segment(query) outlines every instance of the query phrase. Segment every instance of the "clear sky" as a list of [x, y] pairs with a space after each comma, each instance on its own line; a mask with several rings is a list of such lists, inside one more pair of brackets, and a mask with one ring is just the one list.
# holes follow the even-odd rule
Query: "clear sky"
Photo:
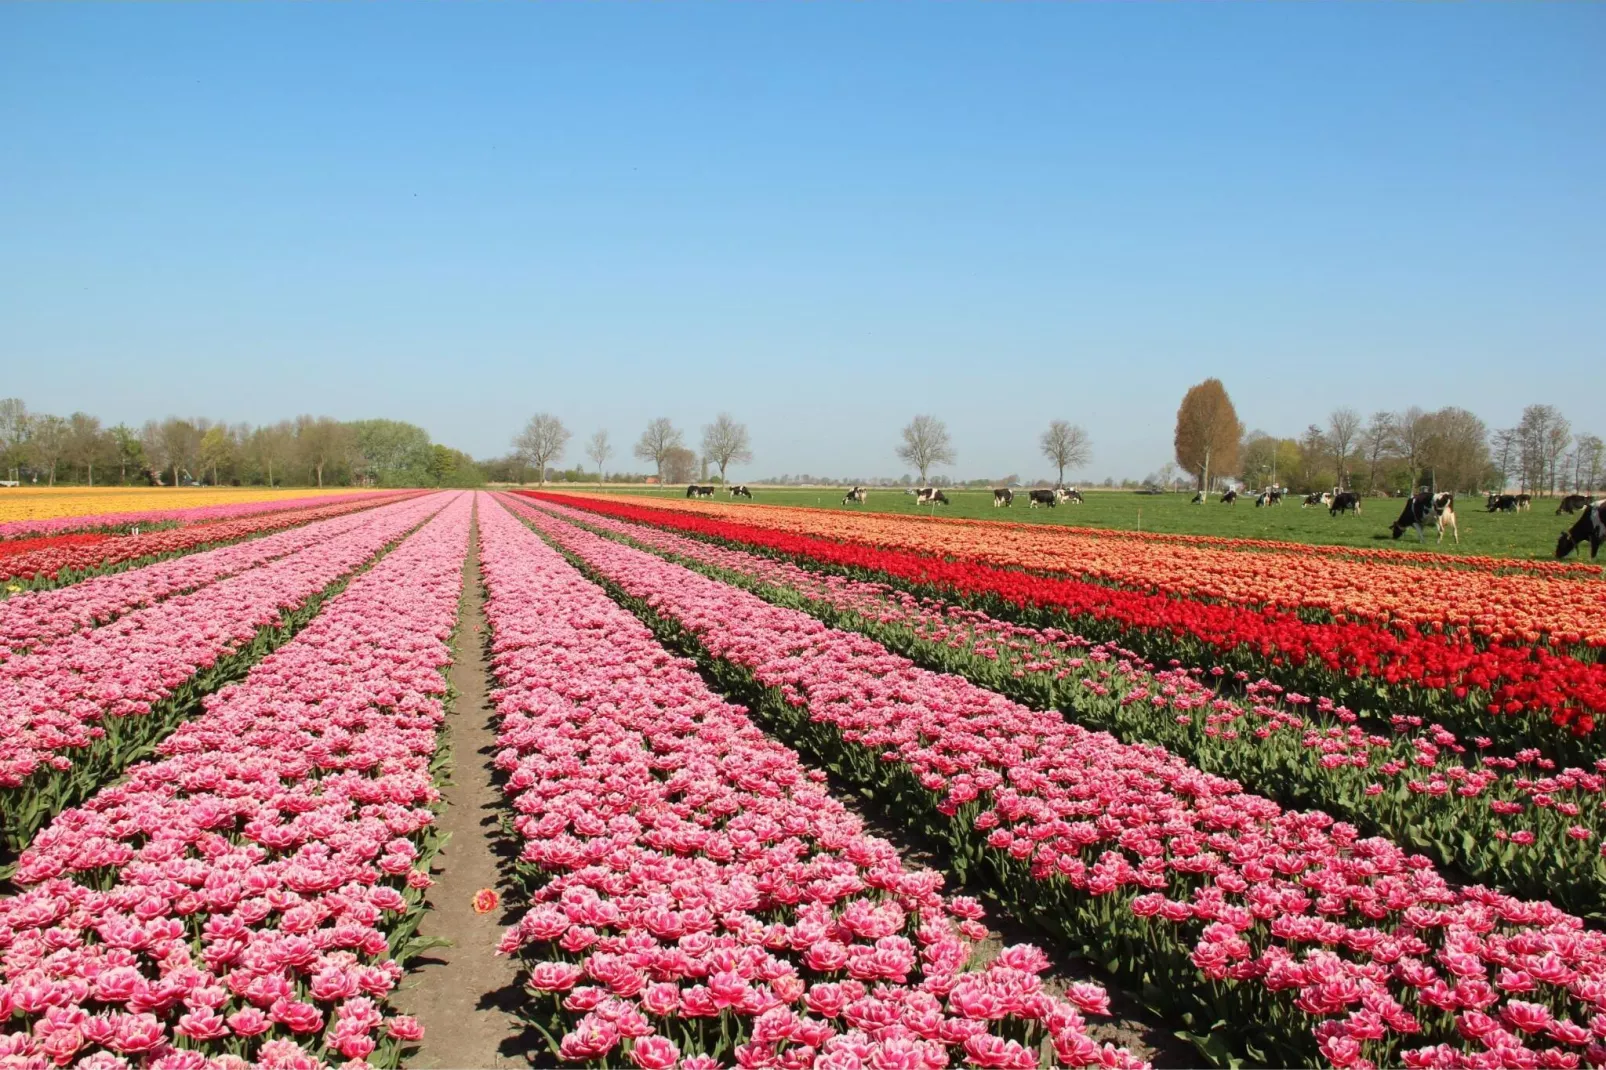
[[605, 426], [626, 453], [648, 418], [665, 414], [692, 433], [724, 408], [751, 424], [756, 460], [741, 473], [897, 474], [896, 430], [917, 411], [946, 418], [960, 457], [952, 476], [1047, 473], [1034, 437], [1055, 416], [1084, 424], [1096, 446], [1086, 477], [1144, 473], [1169, 459], [1174, 409], [1189, 383], [1221, 376], [1249, 426], [1293, 435], [1334, 407], [1466, 406], [1502, 427], [1530, 401], [1557, 403], [1579, 428], [1606, 434], [1606, 5], [775, 5], [661, 5], [0, 5], [0, 390], [48, 412], [81, 408], [117, 422], [176, 413], [261, 422], [301, 412], [406, 418], [479, 457], [498, 454], [529, 413], [552, 410], [582, 439]]

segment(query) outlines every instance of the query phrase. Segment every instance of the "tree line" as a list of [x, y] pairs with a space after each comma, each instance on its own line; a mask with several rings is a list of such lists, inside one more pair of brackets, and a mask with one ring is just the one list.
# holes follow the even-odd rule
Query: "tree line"
[[411, 486], [473, 486], [484, 482], [484, 474], [468, 454], [434, 442], [424, 429], [402, 421], [375, 419], [342, 422], [326, 416], [304, 415], [262, 426], [174, 416], [146, 422], [138, 429], [122, 424], [106, 427], [98, 417], [79, 411], [66, 417], [30, 411], [21, 399], [0, 399], [0, 471], [5, 479], [53, 486], [66, 481], [88, 486], [114, 485]]
[[[1208, 379], [1188, 390], [1178, 411], [1174, 439], [1176, 463], [1196, 487], [1208, 490], [1217, 479], [1236, 477], [1251, 487], [1284, 486], [1303, 493], [1335, 487], [1366, 493], [1405, 494], [1422, 487], [1468, 492], [1515, 490], [1532, 494], [1587, 493], [1600, 489], [1606, 474], [1606, 443], [1594, 433], [1576, 432], [1554, 405], [1527, 405], [1516, 427], [1491, 430], [1478, 415], [1454, 405], [1430, 411], [1414, 406], [1397, 411], [1380, 410], [1366, 417], [1348, 406], [1332, 410], [1324, 424], [1311, 423], [1299, 437], [1277, 437], [1258, 430], [1246, 431], [1220, 379]], [[1154, 477], [1156, 483], [1170, 483], [1176, 470], [1169, 466]]]

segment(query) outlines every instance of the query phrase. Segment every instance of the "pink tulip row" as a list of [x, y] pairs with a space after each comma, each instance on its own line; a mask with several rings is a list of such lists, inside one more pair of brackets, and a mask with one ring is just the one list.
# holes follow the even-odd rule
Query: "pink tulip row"
[[[1283, 790], [1296, 788], [1347, 815], [1360, 815], [1400, 834], [1436, 835], [1443, 859], [1488, 880], [1542, 894], [1550, 887], [1562, 902], [1598, 912], [1605, 906], [1601, 832], [1606, 829], [1606, 759], [1589, 769], [1562, 767], [1532, 751], [1509, 757], [1490, 753], [1487, 738], [1466, 745], [1444, 727], [1401, 716], [1391, 726], [1361, 726], [1352, 712], [1327, 700], [1308, 698], [1238, 674], [1245, 698], [1230, 700], [1205, 682], [1225, 675], [1222, 670], [1157, 669], [1112, 643], [1098, 644], [1063, 630], [1031, 628], [879, 584], [808, 570], [796, 564], [545, 502], [537, 508], [591, 528], [850, 614], [848, 627], [885, 640], [888, 633], [940, 654], [939, 660], [984, 687], [1030, 696], [1029, 706], [1076, 702], [1083, 723], [1123, 723], [1138, 738], [1214, 759], [1213, 767]], [[525, 499], [508, 498], [516, 516], [534, 509]]]
[[0, 523], [0, 539], [76, 531], [99, 530], [160, 523], [196, 524], [357, 500], [395, 492], [389, 491], [361, 491], [342, 495], [318, 495], [186, 508], [67, 516]]
[[1606, 1064], [1606, 936], [1548, 904], [1447, 884], [1428, 861], [1316, 812], [1288, 811], [1152, 747], [1127, 745], [1014, 703], [954, 676], [925, 672], [862, 636], [835, 631], [806, 616], [545, 515], [530, 522], [654, 613], [688, 631], [718, 664], [738, 667], [770, 695], [778, 724], [797, 738], [817, 740], [857, 780], [925, 799], [956, 852], [996, 869], [1001, 893], [1118, 959], [1136, 946], [1141, 961], [1127, 965], [1191, 1011], [1226, 1006], [1234, 1027], [1256, 1029], [1283, 1057], [1300, 1058], [1300, 1037], [1335, 1065], [1508, 1066]]
[[388, 1014], [385, 999], [404, 972], [399, 957], [426, 888], [438, 797], [431, 771], [441, 721], [449, 638], [456, 617], [472, 502], [463, 494], [345, 590], [295, 639], [259, 663], [245, 680], [208, 700], [206, 712], [163, 742], [160, 760], [133, 767], [125, 780], [58, 816], [22, 857], [16, 879], [25, 889], [0, 903], [0, 1058], [7, 1065], [181, 1070], [396, 1065], [401, 1047], [422, 1037], [416, 1020]]
[[891, 845], [863, 834], [860, 822], [826, 793], [790, 750], [764, 737], [741, 709], [715, 697], [687, 661], [670, 656], [646, 629], [503, 510], [482, 499], [480, 531], [502, 748], [498, 756], [524, 845], [520, 861], [534, 871], [531, 907], [502, 943], [530, 963], [531, 1021], [564, 1029], [553, 1049], [564, 1060], [655, 1069], [711, 1070], [731, 1059], [748, 1068], [942, 1067], [961, 1060], [978, 1067], [1034, 1069], [1045, 1037], [1062, 1063], [1077, 1065], [1135, 1066], [1127, 1051], [1100, 1046], [1085, 1034], [1082, 1012], [1107, 1010], [1107, 995], [1096, 985], [1076, 984], [1062, 1000], [1044, 990], [1045, 955], [1030, 946], [1011, 947], [982, 968], [971, 967], [973, 941], [987, 936], [979, 903], [942, 897], [937, 873], [904, 869]]
[[328, 517], [261, 537], [197, 553], [170, 558], [124, 572], [97, 576], [58, 588], [23, 591], [0, 602], [0, 663], [17, 650], [37, 651], [64, 636], [99, 626], [131, 610], [149, 606], [177, 594], [188, 592], [305, 549], [367, 523], [366, 503], [359, 500], [308, 512], [313, 516], [327, 512]]
[[[12, 658], [0, 683], [0, 811], [7, 839], [15, 844], [65, 801], [83, 797], [141, 746], [169, 728], [162, 702], [230, 653], [256, 640], [259, 634], [426, 519], [446, 502], [435, 494], [364, 514], [364, 522], [350, 531], [256, 569], [126, 615], [106, 627], [72, 635], [37, 653]], [[165, 717], [143, 720], [160, 711]], [[73, 769], [82, 758], [86, 768]]]

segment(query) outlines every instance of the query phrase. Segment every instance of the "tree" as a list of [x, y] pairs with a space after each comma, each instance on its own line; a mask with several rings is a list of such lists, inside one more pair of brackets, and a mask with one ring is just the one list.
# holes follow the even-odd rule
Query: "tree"
[[125, 486], [128, 481], [128, 471], [130, 467], [142, 472], [146, 463], [139, 435], [125, 424], [118, 424], [111, 428], [107, 433], [119, 467], [119, 482]]
[[957, 460], [945, 425], [942, 421], [928, 415], [917, 415], [901, 432], [903, 443], [896, 450], [897, 457], [919, 470], [921, 486], [926, 486], [929, 468], [939, 465], [951, 465]]
[[1377, 491], [1378, 473], [1383, 461], [1396, 449], [1397, 439], [1394, 415], [1387, 411], [1378, 411], [1373, 413], [1361, 434], [1361, 448], [1368, 462], [1368, 494]]
[[642, 460], [653, 462], [660, 482], [665, 482], [665, 459], [670, 450], [684, 447], [681, 432], [675, 428], [667, 417], [661, 417], [651, 421], [633, 449], [634, 455]]
[[1499, 475], [1499, 485], [1497, 489], [1503, 491], [1506, 487], [1518, 461], [1519, 453], [1519, 434], [1516, 428], [1498, 429], [1490, 434], [1490, 442], [1493, 469]]
[[1599, 481], [1603, 464], [1606, 460], [1606, 444], [1599, 436], [1592, 434], [1580, 434], [1577, 441], [1578, 469], [1575, 490], [1592, 496], [1600, 486]]
[[1525, 407], [1517, 428], [1518, 443], [1523, 489], [1538, 493], [1547, 489], [1554, 490], [1557, 460], [1571, 438], [1570, 425], [1552, 405], [1536, 404]]
[[1040, 448], [1045, 457], [1058, 468], [1057, 485], [1063, 485], [1065, 468], [1076, 469], [1086, 464], [1090, 457], [1091, 445], [1085, 430], [1064, 420], [1053, 420], [1040, 437]]
[[39, 414], [30, 417], [29, 447], [36, 467], [48, 470], [48, 484], [54, 486], [56, 467], [69, 448], [70, 422], [58, 416]]
[[99, 418], [77, 411], [68, 418], [68, 432], [67, 455], [70, 461], [85, 468], [87, 485], [93, 487], [93, 466], [106, 454], [107, 440], [102, 430]]
[[1420, 450], [1422, 463], [1433, 472], [1434, 489], [1459, 490], [1475, 490], [1483, 480], [1490, 467], [1487, 427], [1482, 420], [1469, 411], [1455, 407], [1447, 407], [1426, 415], [1422, 420], [1423, 434]]
[[348, 422], [346, 426], [352, 438], [356, 472], [364, 482], [374, 485], [401, 486], [417, 486], [426, 481], [432, 446], [428, 431], [408, 422], [386, 419], [369, 419]]
[[1310, 424], [1297, 443], [1299, 454], [1300, 489], [1310, 492], [1331, 487], [1336, 479], [1336, 474], [1325, 469], [1325, 464], [1332, 451], [1325, 432], [1315, 424]]
[[1414, 493], [1420, 484], [1419, 475], [1423, 465], [1422, 451], [1429, 429], [1426, 412], [1418, 406], [1411, 406], [1397, 414], [1394, 419], [1397, 448], [1408, 469], [1408, 493]]
[[538, 484], [544, 485], [547, 467], [550, 462], [561, 459], [571, 434], [558, 418], [542, 411], [532, 416], [521, 433], [515, 437], [513, 444], [517, 453], [536, 466], [538, 473]]
[[13, 398], [0, 399], [0, 466], [0, 474], [20, 481], [20, 469], [26, 459], [26, 449], [30, 428], [29, 417], [26, 406], [21, 399]]
[[265, 474], [269, 488], [275, 487], [275, 467], [281, 471], [287, 466], [295, 448], [295, 429], [289, 421], [281, 421], [275, 424], [259, 427], [253, 432], [249, 441], [248, 452], [256, 464]]
[[611, 456], [613, 451], [609, 441], [609, 432], [605, 429], [598, 429], [588, 441], [586, 448], [586, 455], [597, 465], [599, 483], [603, 482], [603, 466], [606, 460]]
[[695, 452], [678, 444], [665, 451], [662, 463], [662, 481], [669, 483], [689, 483], [694, 476], [698, 458]]
[[1341, 407], [1330, 413], [1328, 429], [1328, 439], [1334, 451], [1336, 472], [1340, 488], [1349, 489], [1347, 465], [1351, 450], [1362, 425], [1362, 419], [1359, 413], [1348, 407]]
[[752, 461], [748, 431], [745, 425], [737, 422], [727, 413], [719, 413], [714, 423], [704, 427], [702, 440], [703, 454], [706, 460], [718, 466], [721, 484], [725, 483], [727, 466], [733, 463], [744, 464]]
[[1187, 390], [1177, 414], [1174, 442], [1176, 462], [1187, 471], [1199, 473], [1199, 490], [1208, 491], [1212, 466], [1219, 473], [1231, 473], [1236, 469], [1243, 428], [1222, 382], [1215, 378], [1209, 378]]
[[211, 482], [214, 487], [219, 485], [219, 468], [232, 465], [236, 452], [236, 443], [224, 424], [216, 424], [206, 430], [200, 439], [198, 447], [199, 463], [203, 473], [210, 468], [212, 476]]
[[317, 487], [323, 488], [326, 469], [350, 458], [353, 451], [353, 436], [347, 427], [327, 416], [314, 418], [308, 414], [297, 417], [295, 428], [295, 447], [302, 466], [314, 475]]

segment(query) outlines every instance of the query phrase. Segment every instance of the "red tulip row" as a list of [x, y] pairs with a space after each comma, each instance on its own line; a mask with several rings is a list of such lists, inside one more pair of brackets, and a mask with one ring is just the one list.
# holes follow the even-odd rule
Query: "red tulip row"
[[[275, 512], [263, 512], [228, 520], [152, 530], [130, 535], [63, 535], [46, 538], [21, 540], [33, 545], [27, 551], [0, 553], [0, 581], [16, 587], [47, 587], [75, 581], [120, 565], [186, 553], [389, 503], [419, 494], [415, 491], [340, 499], [335, 503]], [[10, 544], [0, 541], [0, 552]]]
[[1464, 743], [1445, 728], [1405, 717], [1363, 728], [1354, 713], [1324, 698], [1312, 700], [1266, 681], [1226, 680], [1242, 697], [1222, 692], [1223, 671], [1158, 669], [1113, 643], [1096, 644], [1064, 630], [1032, 628], [933, 599], [650, 527], [545, 503], [539, 508], [591, 530], [614, 536], [847, 630], [859, 632], [935, 671], [952, 672], [1036, 709], [1060, 710], [1077, 724], [1111, 731], [1123, 740], [1162, 745], [1212, 773], [1244, 780], [1250, 788], [1289, 804], [1313, 805], [1430, 853], [1438, 861], [1513, 894], [1542, 897], [1595, 920], [1606, 919], [1606, 861], [1601, 854], [1606, 825], [1606, 779], [1600, 768], [1563, 768], [1531, 751], [1514, 758], [1490, 754], [1486, 739]]
[[877, 644], [548, 516], [533, 515], [531, 523], [607, 581], [637, 612], [700, 650], [706, 665], [791, 739], [947, 840], [957, 864], [989, 868], [1003, 897], [1045, 924], [1056, 925], [1116, 971], [1145, 981], [1201, 1034], [1230, 1039], [1240, 1055], [1277, 1062], [1308, 1062], [1317, 1051], [1335, 1065], [1510, 1066], [1606, 1065], [1606, 936], [1550, 905], [1447, 884], [1428, 861], [1316, 812], [1288, 811], [1151, 747], [1125, 745], [951, 677], [921, 670]]
[[1105, 1012], [1108, 998], [1096, 984], [1074, 984], [1065, 999], [1049, 995], [1040, 976], [1049, 960], [1030, 945], [1007, 948], [987, 966], [972, 966], [972, 942], [988, 935], [974, 900], [944, 898], [937, 873], [904, 869], [894, 848], [873, 837], [803, 769], [794, 753], [761, 735], [742, 710], [712, 695], [690, 662], [670, 656], [644, 626], [499, 507], [480, 509], [481, 546], [501, 725], [499, 754], [532, 887], [532, 905], [502, 943], [529, 963], [531, 999], [524, 1017], [549, 1035], [553, 1057], [600, 1066], [710, 1070], [719, 1066], [838, 1069], [954, 1066], [1035, 1070], [1044, 1043], [1065, 1066], [1138, 1066], [1126, 1051], [1097, 1045], [1083, 1030], [1082, 1011]]
[[602, 499], [530, 493], [530, 497], [815, 562], [857, 574], [963, 597], [991, 610], [1036, 619], [1046, 611], [1049, 623], [1069, 621], [1083, 635], [1120, 642], [1159, 662], [1175, 658], [1192, 665], [1220, 665], [1271, 678], [1302, 691], [1321, 694], [1362, 711], [1409, 712], [1448, 721], [1469, 735], [1485, 734], [1515, 745], [1594, 757], [1595, 720], [1606, 711], [1606, 664], [1588, 664], [1541, 647], [1479, 646], [1470, 640], [1400, 631], [1364, 622], [1311, 622], [1290, 611], [1253, 608], [1118, 588], [1082, 580], [1042, 576], [963, 560], [776, 531], [761, 527]]

